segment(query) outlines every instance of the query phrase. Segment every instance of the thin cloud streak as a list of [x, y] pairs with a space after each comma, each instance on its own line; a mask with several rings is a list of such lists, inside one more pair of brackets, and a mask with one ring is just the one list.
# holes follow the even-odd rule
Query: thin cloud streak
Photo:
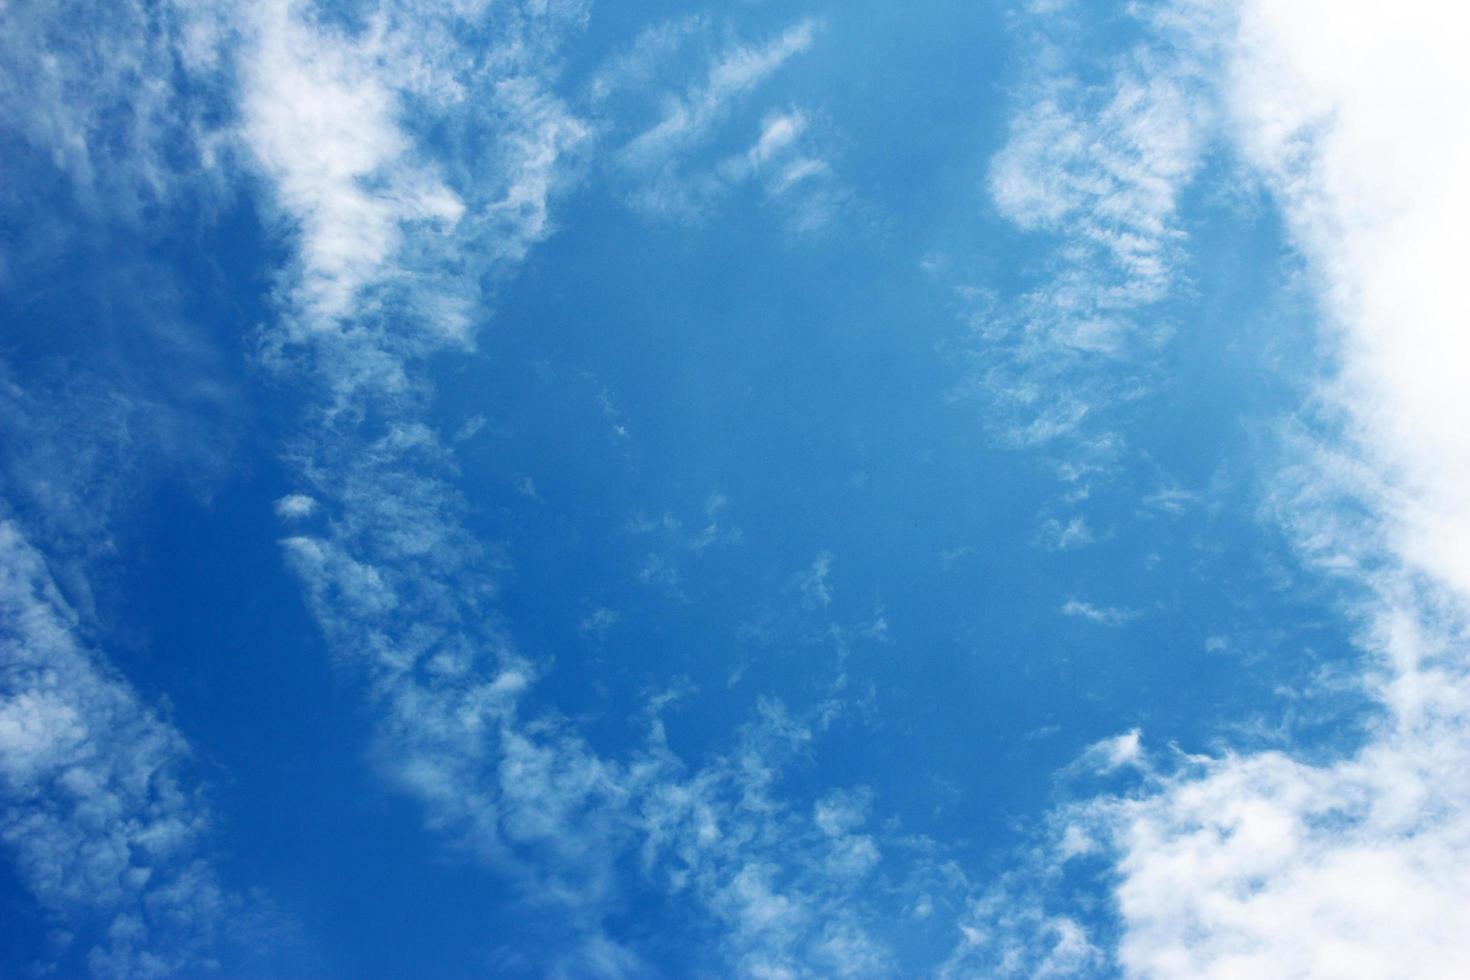
[[[613, 57], [592, 83], [589, 97], [610, 138], [623, 140], [610, 159], [615, 180], [628, 185], [628, 202], [635, 209], [652, 218], [698, 221], [708, 216], [716, 204], [747, 182], [757, 181], [789, 231], [799, 234], [818, 232], [833, 219], [846, 197], [826, 156], [816, 148], [811, 117], [799, 107], [767, 112], [745, 153], [712, 155], [711, 145], [725, 133], [735, 112], [791, 61], [812, 48], [822, 23], [812, 18], [801, 19], [763, 43], [734, 42], [709, 55], [708, 62], [682, 90], [655, 91], [652, 82], [657, 75], [668, 73], [682, 52], [710, 34], [713, 26], [704, 17], [691, 17], [646, 29], [624, 53]], [[634, 124], [625, 121], [647, 102], [659, 104], [657, 121], [630, 137], [619, 135]]]

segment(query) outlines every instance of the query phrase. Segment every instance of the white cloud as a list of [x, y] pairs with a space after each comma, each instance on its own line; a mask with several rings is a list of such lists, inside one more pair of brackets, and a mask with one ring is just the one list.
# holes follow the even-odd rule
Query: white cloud
[[[213, 862], [212, 818], [184, 734], [145, 701], [114, 668], [95, 638], [107, 625], [94, 610], [93, 582], [115, 576], [117, 555], [126, 551], [134, 506], [161, 483], [206, 495], [224, 469], [230, 451], [229, 394], [197, 333], [176, 322], [168, 298], [150, 294], [148, 315], [132, 319], [126, 298], [106, 297], [116, 321], [87, 326], [82, 351], [59, 372], [52, 363], [27, 361], [24, 374], [0, 366], [0, 567], [0, 833], [17, 882], [33, 896], [57, 938], [34, 968], [112, 976], [152, 976], [201, 970], [255, 942], [264, 959], [279, 950], [259, 932], [266, 916], [225, 886]], [[128, 329], [133, 353], [113, 355], [108, 333]], [[125, 224], [133, 219], [126, 201], [117, 220]]]
[[1199, 502], [1199, 496], [1191, 491], [1176, 487], [1165, 487], [1143, 498], [1142, 504], [1149, 509], [1173, 517], [1180, 516]]
[[700, 14], [662, 22], [644, 28], [627, 49], [608, 59], [595, 74], [589, 86], [589, 98], [595, 104], [602, 104], [612, 97], [648, 87], [691, 38], [707, 31], [709, 27], [708, 19]]
[[288, 0], [271, 0], [258, 6], [254, 49], [245, 66], [244, 138], [272, 180], [280, 203], [297, 225], [303, 271], [295, 289], [304, 313], [321, 328], [351, 311], [362, 290], [387, 274], [386, 262], [400, 248], [400, 224], [418, 221], [440, 224], [451, 230], [463, 214], [465, 204], [434, 174], [404, 160], [410, 146], [397, 126], [396, 92], [383, 76], [382, 49], [370, 39], [361, 43], [306, 24]]
[[689, 553], [696, 557], [703, 557], [710, 549], [740, 545], [745, 538], [740, 527], [731, 525], [725, 516], [730, 502], [722, 493], [714, 491], [706, 499], [697, 531], [689, 529], [685, 521], [669, 510], [654, 519], [640, 512], [626, 525], [631, 533], [651, 536], [657, 543], [657, 549], [646, 554], [640, 564], [638, 579], [645, 584], [657, 584], [673, 597], [686, 601], [689, 597], [682, 591], [684, 554]]
[[[113, 359], [95, 352], [88, 365], [79, 364], [59, 382], [48, 364], [30, 365], [24, 378], [0, 359], [0, 427], [8, 437], [0, 443], [0, 495], [26, 516], [26, 535], [42, 550], [81, 615], [90, 613], [88, 580], [91, 562], [117, 553], [123, 520], [146, 488], [163, 481], [206, 494], [226, 468], [233, 439], [228, 422], [232, 405], [225, 386], [216, 384], [208, 356], [177, 356], [170, 328], [158, 329], [159, 337], [145, 337], [146, 327], [133, 333], [141, 356]], [[152, 329], [168, 319], [166, 308], [159, 303]], [[189, 376], [189, 382], [169, 384], [175, 373]]]
[[[813, 812], [787, 806], [773, 786], [833, 718], [830, 704], [793, 718], [780, 704], [764, 703], [727, 752], [692, 772], [669, 751], [655, 713], [647, 745], [615, 757], [597, 753], [571, 722], [522, 706], [539, 672], [494, 625], [495, 565], [468, 534], [451, 451], [423, 421], [424, 352], [459, 345], [456, 333], [411, 322], [382, 323], [378, 314], [384, 293], [410, 289], [415, 313], [442, 283], [400, 283], [428, 255], [473, 257], [459, 235], [495, 202], [450, 181], [458, 154], [437, 160], [415, 147], [399, 117], [399, 68], [390, 26], [358, 38], [331, 35], [279, 5], [262, 14], [260, 46], [245, 78], [253, 90], [251, 135], [266, 175], [276, 181], [280, 206], [297, 224], [298, 272], [273, 342], [289, 356], [271, 361], [282, 372], [299, 372], [323, 395], [304, 436], [291, 446], [298, 480], [335, 518], [321, 533], [290, 536], [281, 543], [334, 653], [361, 681], [378, 717], [372, 757], [387, 781], [421, 803], [427, 825], [520, 883], [529, 899], [557, 914], [570, 936], [558, 968], [571, 975], [636, 973], [642, 966], [635, 951], [615, 941], [603, 921], [630, 885], [626, 858], [637, 855], [645, 881], [703, 910], [724, 932], [717, 952], [731, 968], [773, 975], [849, 970], [883, 960], [862, 886], [886, 858], [878, 840], [847, 817], [833, 834], [815, 828]], [[809, 42], [811, 28], [798, 26], [767, 48], [727, 51], [680, 117], [643, 145], [687, 139], [732, 99]], [[435, 90], [465, 86], [467, 102], [440, 105], [452, 128], [482, 98], [498, 103], [498, 127], [538, 132], [547, 100], [503, 99], [503, 79], [445, 73]], [[709, 496], [696, 531], [669, 515], [644, 527], [685, 555], [738, 539], [722, 494]], [[334, 123], [325, 156], [298, 135], [325, 106], [351, 107], [355, 117]], [[518, 240], [528, 243], [546, 232], [540, 208], [561, 164], [552, 156], [529, 156], [548, 172]], [[444, 186], [465, 206], [424, 216], [416, 189]], [[535, 78], [535, 65], [513, 62], [520, 40], [502, 37], [518, 79]], [[677, 569], [656, 552], [644, 572], [651, 578], [677, 577]], [[602, 633], [617, 617], [609, 610], [588, 617], [587, 632]], [[500, 172], [486, 176], [487, 186], [520, 186]], [[518, 254], [501, 249], [487, 253], [507, 267]], [[371, 410], [374, 428], [358, 424]]]
[[[763, 44], [733, 43], [712, 56], [701, 78], [679, 90], [661, 91], [659, 121], [626, 141], [616, 153], [616, 167], [631, 185], [630, 203], [647, 214], [688, 220], [704, 217], [714, 204], [745, 182], [757, 180], [792, 232], [814, 232], [829, 222], [845, 198], [828, 161], [813, 145], [812, 121], [805, 111], [795, 108], [767, 113], [746, 152], [711, 156], [710, 146], [741, 103], [794, 57], [810, 49], [820, 24], [805, 18]], [[660, 26], [642, 34], [629, 52], [615, 58], [595, 79], [592, 92], [603, 110], [610, 108], [609, 95], [650, 96], [650, 85], [659, 73], [667, 74], [674, 58], [692, 38], [709, 33], [710, 25], [700, 17]]]
[[[7, 131], [30, 145], [39, 160], [63, 173], [81, 206], [112, 221], [138, 222], [147, 208], [188, 200], [192, 206], [214, 203], [221, 156], [228, 155], [227, 139], [211, 124], [202, 103], [177, 98], [178, 84], [185, 80], [202, 91], [219, 88], [218, 51], [229, 32], [226, 13], [217, 2], [148, 4], [133, 0], [119, 0], [79, 12], [63, 26], [55, 4], [13, 4], [0, 8], [0, 117]], [[0, 195], [2, 201], [24, 184], [10, 177]], [[18, 153], [6, 161], [19, 171], [24, 162]]]
[[[568, 976], [637, 974], [644, 964], [607, 934], [603, 920], [630, 884], [629, 856], [648, 882], [709, 917], [722, 930], [717, 952], [727, 968], [774, 975], [885, 973], [889, 961], [878, 901], [904, 887], [895, 852], [914, 845], [868, 827], [858, 795], [789, 801], [779, 791], [839, 710], [826, 701], [798, 714], [767, 700], [716, 757], [693, 769], [671, 754], [655, 717], [646, 744], [614, 757], [593, 751], [573, 723], [522, 704], [539, 672], [494, 625], [495, 561], [469, 536], [451, 448], [426, 424], [427, 356], [471, 344], [478, 285], [510, 270], [550, 230], [550, 199], [573, 176], [585, 126], [548, 92], [554, 34], [579, 22], [578, 4], [509, 5], [380, 3], [356, 32], [313, 20], [310, 6], [270, 0], [245, 12], [240, 23], [188, 31], [181, 57], [240, 83], [239, 127], [230, 146], [266, 184], [274, 226], [293, 250], [276, 294], [281, 316], [260, 337], [266, 365], [304, 390], [311, 406], [284, 454], [299, 491], [278, 498], [276, 512], [290, 522], [327, 509], [334, 519], [320, 529], [294, 526], [280, 544], [339, 665], [358, 682], [377, 719], [372, 756], [385, 779], [421, 804], [426, 825], [518, 881], [532, 901], [551, 907], [572, 938], [545, 960]], [[108, 936], [91, 963], [97, 973], [202, 972], [216, 932], [245, 935], [236, 906], [198, 855], [209, 813], [183, 776], [187, 745], [81, 645], [60, 594], [31, 569], [32, 550], [0, 524], [0, 601], [4, 626], [32, 631], [4, 661], [6, 671], [40, 653], [66, 670], [7, 688], [0, 712], [0, 767], [9, 791], [54, 790], [7, 809], [3, 831], [42, 902], [108, 914]], [[733, 102], [810, 44], [814, 25], [803, 21], [764, 46], [728, 48], [644, 147], [698, 142]], [[755, 161], [772, 169], [774, 194], [817, 183], [819, 164], [779, 138], [779, 125]], [[689, 553], [740, 540], [717, 493], [679, 547]], [[930, 908], [955, 905], [962, 875], [924, 876]], [[625, 438], [621, 416], [604, 400], [609, 420]]]
[[303, 519], [311, 516], [317, 510], [317, 502], [313, 497], [303, 494], [289, 494], [277, 499], [274, 505], [275, 515], [284, 520], [290, 520]]
[[622, 619], [622, 614], [613, 608], [599, 607], [581, 619], [578, 625], [578, 632], [587, 638], [600, 642], [606, 639], [607, 635]]
[[1144, 759], [1140, 729], [1135, 729], [1095, 743], [1087, 748], [1074, 765], [1079, 770], [1094, 774], [1106, 774], [1127, 766], [1138, 766]]
[[747, 159], [752, 167], [757, 168], [764, 166], [794, 144], [808, 125], [807, 119], [804, 113], [798, 111], [778, 114], [766, 119], [757, 142], [747, 153]]
[[[1342, 368], [1328, 388], [1352, 441], [1335, 455], [1361, 458], [1364, 470], [1320, 454], [1313, 473], [1288, 474], [1292, 496], [1282, 511], [1308, 559], [1359, 580], [1376, 594], [1360, 611], [1369, 624], [1364, 643], [1384, 659], [1373, 686], [1390, 712], [1363, 750], [1334, 764], [1315, 767], [1278, 754], [1226, 757], [1115, 812], [1124, 847], [1119, 900], [1128, 928], [1119, 954], [1139, 974], [1461, 977], [1470, 969], [1470, 955], [1459, 938], [1470, 925], [1470, 752], [1470, 663], [1465, 654], [1466, 599], [1470, 597], [1470, 508], [1462, 491], [1467, 470], [1464, 324], [1470, 311], [1457, 271], [1470, 221], [1470, 199], [1461, 176], [1470, 162], [1470, 129], [1457, 97], [1470, 83], [1460, 44], [1470, 20], [1455, 6], [1414, 2], [1387, 14], [1372, 4], [1244, 5], [1229, 64], [1229, 100], [1242, 151], [1275, 194], [1321, 288]], [[1355, 499], [1376, 515], [1368, 525], [1341, 519], [1334, 501]]]
[[[1470, 226], [1470, 124], [1461, 104], [1470, 79], [1462, 48], [1470, 17], [1455, 5], [1416, 1], [1388, 10], [1369, 3], [1244, 3], [1224, 29], [1216, 5], [1181, 2], [1158, 8], [1195, 44], [1223, 44], [1222, 98], [1235, 147], [1276, 199], [1322, 299], [1323, 335], [1335, 350], [1319, 400], [1330, 412], [1320, 436], [1295, 436], [1269, 505], [1310, 567], [1350, 583], [1363, 598], [1352, 607], [1362, 645], [1379, 659], [1364, 681], [1385, 711], [1367, 727], [1363, 746], [1329, 762], [1308, 762], [1285, 752], [1248, 752], [1149, 764], [1136, 794], [1097, 798], [1061, 811], [1069, 835], [1093, 839], [1114, 857], [1121, 931], [1115, 961], [1130, 977], [1460, 977], [1470, 972], [1464, 936], [1470, 927], [1470, 692], [1470, 561], [1470, 506], [1464, 493], [1470, 462], [1463, 420], [1470, 415], [1463, 331], [1470, 309], [1459, 271]], [[1039, 224], [1074, 215], [1063, 184], [1009, 189], [1013, 205]]]
[[[867, 824], [861, 793], [790, 804], [777, 789], [831, 719], [831, 705], [797, 716], [767, 701], [724, 754], [691, 771], [669, 751], [655, 722], [647, 746], [615, 759], [596, 753], [567, 721], [529, 714], [520, 702], [538, 673], [493, 625], [494, 565], [468, 536], [451, 453], [422, 420], [423, 356], [469, 343], [478, 280], [511, 267], [552, 229], [549, 205], [588, 130], [546, 88], [546, 38], [581, 15], [539, 2], [487, 43], [456, 38], [476, 7], [385, 3], [358, 35], [311, 22], [305, 8], [272, 1], [254, 8], [243, 32], [241, 139], [270, 185], [297, 258], [283, 279], [283, 322], [266, 336], [277, 369], [308, 379], [321, 396], [291, 457], [306, 493], [281, 498], [282, 517], [307, 516], [318, 497], [340, 518], [331, 528], [281, 543], [337, 656], [350, 664], [381, 713], [375, 756], [386, 776], [421, 802], [429, 825], [474, 848], [567, 914], [578, 945], [566, 972], [635, 973], [638, 958], [599, 933], [628, 854], [670, 895], [688, 896], [726, 929], [720, 943], [730, 968], [770, 975], [892, 973], [881, 910], [911, 905], [925, 921], [968, 888], [962, 879], [913, 872], [925, 889], [903, 901], [887, 871], [897, 844]], [[1121, 964], [1136, 975], [1463, 975], [1470, 854], [1470, 688], [1463, 649], [1470, 560], [1463, 293], [1457, 279], [1467, 224], [1464, 65], [1457, 10], [1418, 1], [1383, 12], [1370, 4], [1245, 5], [1228, 65], [1235, 138], [1282, 204], [1336, 326], [1343, 368], [1331, 391], [1353, 443], [1317, 458], [1279, 502], [1307, 556], [1374, 588], [1364, 640], [1385, 662], [1372, 683], [1390, 712], [1361, 753], [1317, 767], [1280, 754], [1227, 755], [1160, 776], [1132, 731], [1087, 755], [1095, 769], [1144, 771], [1146, 791], [1073, 808], [1063, 858], [1107, 842], [1118, 856]], [[232, 902], [199, 856], [209, 812], [184, 778], [187, 744], [76, 638], [78, 623], [38, 552], [11, 522], [0, 524], [4, 689], [0, 704], [0, 769], [11, 804], [0, 826], [26, 881], [50, 908], [103, 914], [112, 926], [92, 959], [98, 973], [200, 967]], [[1016, 311], [978, 317], [976, 387], [998, 403], [1008, 439], [1032, 444], [1068, 437], [1146, 383], [1103, 376], [1161, 342], [1142, 314], [1173, 288], [1178, 195], [1197, 169], [1207, 117], [1196, 50], [1149, 43], [1123, 61], [1107, 99], [1042, 85], [991, 172], [993, 201], [1019, 227], [1058, 235], [1063, 260]], [[35, 17], [7, 4], [4, 66], [24, 63], [33, 74], [0, 86], [3, 115], [80, 185], [150, 201], [177, 181], [157, 150], [171, 105], [138, 79], [166, 75], [176, 53], [192, 72], [212, 71], [230, 27], [206, 14], [179, 21], [179, 45], [153, 43], [142, 6], [118, 3], [81, 41], [88, 56], [40, 64]], [[677, 166], [752, 91], [813, 42], [814, 22], [802, 21], [764, 45], [733, 45], [622, 150], [622, 164], [647, 176], [651, 204], [699, 197]], [[1066, 975], [1097, 969], [1102, 955], [1074, 920], [1028, 904], [975, 902], [947, 973]], [[804, 143], [811, 118], [791, 108], [767, 117], [733, 167], [779, 197], [819, 183], [831, 167]], [[436, 156], [416, 142], [408, 104], [430, 115], [455, 152]], [[1212, 7], [1185, 3], [1155, 11], [1203, 34], [1214, 31]], [[800, 580], [809, 604], [831, 603], [826, 554]], [[230, 147], [204, 131], [186, 141], [201, 173]], [[1115, 626], [1133, 614], [1071, 599], [1062, 612]], [[1371, 505], [1367, 532], [1331, 507], [1344, 493]], [[689, 549], [728, 533], [713, 501]], [[125, 101], [138, 123], [107, 139]], [[380, 428], [358, 427], [370, 407]]]
[[978, 977], [1013, 978], [1033, 980], [1090, 976], [1103, 973], [1108, 962], [1106, 952], [1093, 943], [1078, 920], [1062, 915], [1050, 915], [1034, 896], [1007, 888], [1004, 880], [981, 897], [970, 902], [959, 928], [960, 941], [936, 974], [944, 980]]
[[538, 490], [534, 481], [529, 475], [523, 474], [518, 474], [513, 481], [513, 485], [518, 493], [532, 500], [541, 500]]
[[226, 927], [243, 926], [241, 901], [226, 891], [204, 855], [212, 815], [189, 779], [190, 749], [180, 734], [141, 701], [135, 691], [77, 638], [78, 619], [53, 582], [45, 561], [12, 520], [0, 518], [0, 793], [7, 803], [0, 813], [0, 836], [13, 858], [20, 879], [44, 907], [80, 936], [89, 969], [97, 976], [156, 976], [208, 968]]
[[726, 158], [716, 168], [720, 177], [730, 187], [749, 180], [759, 181], [768, 203], [778, 209], [785, 219], [787, 229], [795, 233], [811, 233], [827, 227], [847, 200], [848, 194], [820, 146], [821, 141], [807, 113], [799, 108], [768, 115], [762, 122], [754, 143], [743, 153]]
[[[512, 267], [530, 244], [549, 232], [547, 198], [563, 176], [565, 152], [579, 139], [583, 127], [540, 88], [547, 42], [538, 32], [562, 20], [508, 10], [487, 50], [477, 36], [492, 24], [473, 12], [387, 4], [362, 35], [349, 36], [310, 21], [300, 9], [277, 2], [260, 9], [245, 71], [247, 138], [291, 226], [298, 256], [280, 323], [265, 336], [275, 369], [304, 378], [324, 396], [291, 456], [313, 498], [330, 505], [336, 518], [321, 536], [297, 535], [281, 543], [333, 648], [363, 681], [380, 714], [374, 757], [388, 779], [423, 803], [428, 824], [464, 841], [508, 871], [533, 877], [542, 893], [574, 907], [605, 895], [610, 865], [585, 849], [608, 839], [607, 794], [617, 792], [602, 762], [557, 728], [521, 728], [515, 717], [516, 700], [535, 675], [489, 624], [485, 605], [495, 593], [485, 554], [463, 529], [464, 502], [452, 484], [452, 452], [420, 419], [425, 355], [470, 341], [464, 310], [483, 276]], [[447, 136], [448, 152], [432, 155], [417, 145], [405, 118], [409, 93]], [[358, 428], [369, 410], [384, 421], [372, 436]], [[598, 962], [617, 962], [611, 949], [597, 945]]]
[[1137, 619], [1140, 614], [1136, 611], [1112, 607], [1102, 607], [1073, 598], [1064, 603], [1060, 610], [1062, 614], [1071, 617], [1082, 618], [1103, 626], [1118, 627]]
[[1111, 452], [1117, 444], [1115, 412], [1151, 389], [1157, 355], [1173, 331], [1157, 308], [1179, 285], [1175, 262], [1186, 236], [1178, 213], [1181, 194], [1194, 180], [1210, 138], [1213, 106], [1199, 79], [1209, 65], [1194, 47], [1179, 44], [1178, 31], [1164, 19], [1143, 17], [1141, 41], [1115, 62], [1106, 85], [1084, 85], [1069, 78], [1069, 54], [1039, 32], [1029, 40], [1037, 66], [1003, 147], [991, 162], [988, 185], [995, 209], [1022, 230], [1055, 238], [1054, 261], [1028, 294], [1003, 304], [987, 292], [961, 283], [955, 294], [972, 329], [970, 376], [956, 394], [978, 398], [986, 407], [985, 422], [999, 442], [1037, 447], [1063, 441], [1074, 464], [1096, 447]]
[[1041, 526], [1038, 537], [1039, 543], [1048, 550], [1061, 551], [1084, 547], [1093, 543], [1097, 540], [1096, 534], [1083, 516], [1078, 515], [1070, 518], [1064, 523], [1056, 518], [1048, 518]]
[[830, 605], [833, 597], [833, 590], [828, 580], [834, 558], [829, 552], [823, 551], [818, 554], [809, 568], [797, 577], [797, 584], [802, 596], [802, 603], [809, 608], [823, 608]]
[[764, 45], [734, 45], [723, 52], [710, 66], [704, 82], [669, 103], [659, 122], [630, 141], [619, 153], [626, 165], [642, 168], [657, 165], [685, 146], [703, 139], [713, 125], [724, 118], [732, 101], [755, 88], [792, 57], [805, 51], [811, 46], [817, 27], [816, 21], [805, 19], [794, 24]]
[[[254, 8], [242, 63], [242, 138], [272, 188], [281, 219], [296, 244], [298, 260], [285, 277], [291, 315], [264, 337], [267, 353], [288, 355], [301, 346], [331, 345], [315, 355], [335, 361], [319, 374], [344, 396], [356, 387], [407, 394], [403, 359], [472, 342], [480, 278], [518, 263], [530, 245], [550, 234], [548, 199], [569, 175], [569, 158], [588, 132], [543, 85], [546, 32], [580, 16], [559, 6], [542, 17], [526, 17], [521, 32], [499, 38], [493, 54], [478, 67], [462, 56], [488, 27], [473, 12], [411, 4], [384, 4], [361, 35], [350, 35], [315, 22], [290, 0], [271, 0]], [[414, 111], [439, 126], [449, 151], [432, 156], [421, 151], [405, 128], [411, 95]]]

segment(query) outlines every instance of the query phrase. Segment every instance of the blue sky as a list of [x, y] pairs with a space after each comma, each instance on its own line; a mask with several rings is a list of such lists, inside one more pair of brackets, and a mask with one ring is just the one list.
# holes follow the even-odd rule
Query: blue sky
[[1462, 936], [1470, 897], [1470, 672], [1463, 650], [1470, 583], [1462, 291], [1455, 286], [1466, 226], [1463, 15], [1426, 0], [1389, 16], [1370, 4], [1240, 2], [613, 5], [567, 0], [0, 4], [0, 973], [100, 977], [1456, 977], [1470, 971]]

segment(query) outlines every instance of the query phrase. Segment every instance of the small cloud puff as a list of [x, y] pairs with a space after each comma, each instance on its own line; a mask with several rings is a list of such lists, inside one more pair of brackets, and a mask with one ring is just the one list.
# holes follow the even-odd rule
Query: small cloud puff
[[1075, 599], [1069, 599], [1059, 610], [1065, 616], [1085, 619], [1098, 624], [1111, 627], [1121, 626], [1136, 619], [1141, 615], [1139, 611], [1113, 607], [1101, 607], [1088, 602]]
[[318, 504], [315, 499], [305, 494], [295, 493], [283, 496], [274, 502], [274, 510], [277, 517], [283, 520], [292, 520], [308, 518], [316, 511]]
[[534, 481], [529, 475], [519, 474], [514, 479], [514, 486], [517, 493], [530, 499], [538, 501], [542, 499], [539, 494]]
[[1141, 740], [1141, 732], [1137, 727], [1115, 736], [1093, 743], [1067, 768], [1068, 772], [1079, 775], [1107, 775], [1125, 768], [1147, 769], [1148, 761]]
[[578, 632], [585, 638], [591, 639], [599, 642], [603, 640], [611, 629], [622, 620], [622, 614], [617, 610], [605, 607], [599, 607], [581, 619], [578, 625]]
[[1063, 551], [1087, 546], [1097, 541], [1097, 535], [1083, 516], [1074, 516], [1065, 523], [1054, 518], [1048, 519], [1043, 523], [1038, 536], [1039, 543], [1049, 551]]
[[797, 583], [802, 595], [802, 604], [808, 608], [824, 608], [830, 605], [833, 597], [833, 591], [828, 581], [833, 559], [830, 552], [823, 551], [817, 555], [810, 568], [798, 576]]

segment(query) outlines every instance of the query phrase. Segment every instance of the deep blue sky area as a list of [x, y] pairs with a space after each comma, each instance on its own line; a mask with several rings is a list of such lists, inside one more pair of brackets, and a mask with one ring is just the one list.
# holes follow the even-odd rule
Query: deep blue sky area
[[[1370, 710], [1351, 684], [1311, 685], [1358, 670], [1349, 589], [1304, 565], [1270, 510], [1290, 426], [1321, 374], [1316, 307], [1276, 207], [1207, 122], [1213, 106], [1160, 5], [1071, 12], [1066, 4], [592, 4], [579, 16], [550, 4], [508, 4], [491, 26], [387, 1], [332, 11], [290, 2], [205, 15], [147, 1], [107, 15], [11, 0], [0, 117], [0, 516], [43, 560], [6, 578], [4, 670], [0, 975], [435, 977], [983, 976], [975, 923], [1079, 796], [1135, 791], [1150, 770], [1088, 772], [1089, 747], [1136, 730], [1167, 754], [1284, 747], [1345, 751]], [[1118, 935], [1107, 868], [1083, 863], [1048, 879], [1094, 937]], [[1140, 107], [1113, 98], [1147, 70], [1183, 95]], [[73, 666], [18, 625], [56, 614]], [[1181, 103], [1187, 140], [1148, 142]], [[465, 297], [466, 343], [437, 320]], [[1072, 127], [1025, 141], [1050, 111]], [[1069, 404], [1086, 408], [1044, 434], [1039, 422]], [[1109, 953], [1069, 976], [1119, 973]], [[63, 34], [51, 61], [23, 40]], [[1016, 912], [1003, 929], [1046, 929]]]

